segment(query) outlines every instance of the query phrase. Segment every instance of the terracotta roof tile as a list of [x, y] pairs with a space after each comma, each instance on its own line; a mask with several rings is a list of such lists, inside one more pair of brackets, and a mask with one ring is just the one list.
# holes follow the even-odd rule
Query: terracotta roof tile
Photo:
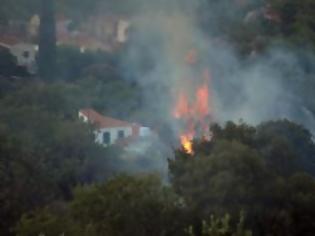
[[10, 46], [16, 45], [17, 44], [21, 42], [22, 40], [14, 36], [8, 35], [1, 35], [0, 38], [0, 43]]
[[104, 116], [96, 112], [95, 110], [91, 109], [83, 109], [79, 111], [81, 113], [88, 118], [88, 119], [91, 123], [95, 125], [99, 128], [106, 128], [125, 127], [132, 127], [132, 124], [131, 124], [127, 122], [116, 119], [109, 117]]

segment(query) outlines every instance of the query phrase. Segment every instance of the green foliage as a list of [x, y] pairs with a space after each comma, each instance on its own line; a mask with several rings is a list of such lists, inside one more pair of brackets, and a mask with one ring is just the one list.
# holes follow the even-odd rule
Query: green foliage
[[[104, 149], [94, 144], [91, 129], [77, 121], [77, 110], [87, 104], [96, 104], [105, 90], [109, 95], [114, 91], [127, 89], [127, 83], [121, 80], [111, 81], [101, 77], [92, 76], [88, 79], [79, 80], [75, 83], [37, 83], [29, 85], [5, 95], [0, 102], [1, 142], [0, 149], [2, 158], [0, 164], [0, 175], [3, 180], [0, 191], [1, 202], [4, 207], [0, 213], [3, 220], [0, 225], [1, 233], [7, 234], [22, 214], [32, 211], [32, 214], [25, 214], [17, 228], [18, 235], [32, 235], [42, 232], [57, 234], [65, 232], [69, 235], [101, 235], [105, 231], [113, 235], [161, 235], [182, 235], [185, 225], [192, 225], [197, 235], [202, 226], [200, 222], [208, 216], [214, 214], [221, 217], [229, 213], [231, 220], [231, 232], [235, 232], [240, 210], [245, 210], [247, 215], [244, 227], [253, 229], [254, 233], [264, 234], [287, 235], [290, 231], [297, 235], [304, 235], [308, 232], [314, 232], [314, 210], [310, 206], [315, 205], [314, 181], [312, 177], [297, 172], [307, 170], [303, 166], [304, 160], [312, 161], [313, 143], [310, 133], [302, 127], [286, 120], [267, 122], [255, 127], [243, 123], [237, 124], [230, 122], [223, 127], [212, 125], [213, 142], [201, 141], [194, 144], [195, 153], [194, 157], [180, 151], [176, 152], [176, 159], [169, 162], [171, 182], [179, 198], [170, 189], [165, 187], [154, 177], [135, 177], [121, 176], [110, 181], [106, 184], [89, 186], [78, 188], [73, 199], [73, 187], [79, 184], [86, 184], [105, 179], [113, 174], [119, 162], [111, 160], [121, 154], [117, 149]], [[55, 207], [49, 207], [39, 211], [33, 210], [50, 204], [57, 200], [68, 200], [72, 202], [64, 210], [54, 211]], [[208, 230], [217, 227], [221, 228], [223, 222], [213, 221], [207, 225]], [[114, 104], [120, 95], [116, 95], [104, 104]], [[103, 109], [115, 110], [100, 104]], [[127, 97], [134, 98], [127, 93]]]
[[1, 153], [0, 164], [0, 175], [1, 179], [0, 190], [0, 199], [1, 205], [0, 216], [2, 220], [0, 224], [0, 230], [1, 234], [5, 235], [9, 234], [11, 228], [19, 218], [21, 214], [30, 210], [35, 207], [41, 206], [54, 197], [57, 192], [56, 186], [52, 182], [48, 175], [42, 167], [38, 153], [27, 152], [25, 149], [19, 148], [19, 144], [16, 140], [8, 138], [8, 135], [1, 129], [1, 145], [0, 149]]
[[294, 40], [302, 42], [309, 41], [313, 43], [315, 42], [315, 32], [314, 28], [315, 22], [315, 16], [314, 18], [315, 8], [314, 1], [310, 0], [303, 0], [299, 1], [289, 0], [282, 1], [276, 0], [272, 0], [274, 1], [270, 1], [273, 6], [280, 14], [282, 19], [281, 26], [282, 31], [285, 36], [290, 36]]
[[[271, 161], [273, 166], [285, 168], [290, 169], [302, 169], [312, 175], [315, 175], [315, 161], [314, 157], [315, 153], [315, 145], [312, 139], [312, 136], [310, 132], [300, 125], [295, 124], [287, 120], [283, 120], [281, 121], [272, 121], [263, 123], [257, 127], [257, 144], [266, 157]], [[275, 162], [277, 161], [281, 161], [277, 164]]]
[[2, 180], [0, 188], [2, 209], [0, 214], [2, 219], [0, 230], [1, 234], [7, 233], [21, 214], [51, 202], [56, 199], [68, 199], [72, 197], [72, 188], [78, 184], [101, 180], [111, 175], [113, 168], [109, 168], [111, 161], [111, 153], [94, 143], [92, 130], [78, 120], [77, 113], [80, 106], [76, 99], [77, 89], [71, 85], [57, 84], [39, 84], [26, 86], [7, 95], [0, 102], [0, 113], [1, 135], [3, 139], [0, 158], [0, 173]]
[[314, 176], [314, 160], [315, 145], [312, 139], [312, 136], [310, 132], [300, 125], [294, 123], [287, 120], [279, 120], [277, 121], [271, 121], [262, 123], [256, 127], [252, 127], [244, 123], [236, 124], [232, 122], [228, 122], [223, 128], [215, 124], [211, 128], [214, 137], [214, 141], [222, 139], [232, 141], [237, 141], [252, 148], [257, 149], [264, 158], [269, 167], [278, 174], [285, 175], [289, 175], [299, 170], [303, 170]]
[[39, 0], [3, 0], [1, 1], [0, 14], [0, 24], [7, 24], [11, 20], [20, 20], [25, 21], [29, 19], [32, 15], [39, 12]]
[[9, 50], [10, 49], [5, 48], [0, 46], [0, 75], [11, 75], [13, 74], [15, 69], [16, 69], [16, 60], [13, 55], [12, 56]]
[[184, 197], [190, 207], [195, 211], [200, 212], [201, 216], [206, 216], [213, 213], [218, 214], [224, 214], [228, 212], [233, 215], [238, 214], [242, 209], [246, 210], [254, 207], [250, 203], [256, 199], [260, 198], [263, 190], [262, 187], [264, 181], [268, 176], [262, 159], [257, 152], [238, 142], [219, 141], [214, 147], [210, 155], [205, 155], [199, 154], [193, 158], [188, 158], [184, 161], [180, 160], [181, 156], [176, 157], [175, 161], [170, 161], [171, 180], [177, 192]]
[[[312, 173], [307, 165], [303, 166], [306, 156], [310, 162], [313, 157], [312, 153], [314, 144], [309, 133], [302, 127], [286, 120], [266, 122], [254, 128], [242, 123], [238, 125], [230, 122], [223, 128], [217, 125], [211, 126], [214, 137], [210, 143], [204, 142], [194, 144], [195, 154], [191, 156], [178, 151], [174, 160], [170, 160], [169, 165], [172, 183], [176, 192], [183, 197], [190, 211], [199, 221], [212, 214], [222, 216], [228, 212], [232, 222], [236, 222], [238, 212], [245, 210], [247, 214], [245, 225], [253, 229], [254, 235], [311, 235], [315, 230], [312, 220], [315, 212], [313, 208], [315, 179], [304, 172]], [[193, 226], [198, 228], [198, 222]], [[300, 221], [301, 217], [305, 220]]]
[[29, 214], [26, 214], [21, 218], [20, 223], [16, 226], [17, 232], [17, 236], [28, 236], [39, 235], [43, 234], [46, 236], [71, 235], [73, 236], [81, 234], [75, 227], [75, 223], [71, 222], [68, 214], [68, 210], [66, 205], [58, 203], [54, 203], [54, 204], [48, 207], [42, 208], [44, 209], [37, 210]]
[[97, 186], [87, 191], [83, 189], [77, 190], [75, 199], [72, 206], [74, 217], [78, 218], [85, 229], [92, 221], [96, 232], [100, 235], [105, 231], [110, 235], [128, 235], [132, 234], [139, 235], [160, 235], [162, 231], [169, 236], [175, 228], [174, 228], [176, 220], [174, 218], [178, 209], [177, 203], [175, 199], [175, 195], [166, 188], [162, 186], [159, 180], [154, 176], [143, 178], [135, 178], [127, 176], [121, 176], [102, 186]]
[[[236, 229], [232, 229], [230, 221], [230, 217], [227, 213], [222, 219], [220, 218], [216, 218], [212, 215], [209, 222], [205, 221], [202, 222], [201, 236], [252, 236], [252, 232], [244, 229], [244, 213], [242, 212], [240, 216], [240, 219], [236, 227]], [[193, 227], [189, 227], [188, 232], [189, 236], [193, 236], [197, 235], [193, 232]]]
[[79, 48], [72, 47], [66, 46], [59, 46], [57, 49], [57, 69], [56, 73], [59, 79], [66, 81], [72, 81], [77, 80], [83, 77], [93, 76], [93, 77], [105, 79], [106, 78], [111, 80], [120, 79], [116, 66], [116, 60], [115, 55], [103, 52], [94, 52], [88, 51], [81, 53]]
[[122, 176], [118, 176], [107, 183], [93, 186], [80, 187], [76, 189], [74, 199], [69, 205], [66, 212], [45, 209], [35, 212], [31, 215], [23, 217], [17, 228], [18, 235], [29, 236], [41, 233], [45, 233], [45, 235], [54, 235], [53, 232], [59, 233], [68, 231], [68, 235], [109, 235], [113, 236], [118, 235], [182, 235], [181, 231], [182, 225], [177, 217], [180, 209], [178, 198], [169, 188], [162, 185], [159, 179], [155, 176], [144, 176], [140, 177]]
[[224, 128], [223, 129], [219, 126], [215, 124], [213, 125], [212, 125], [211, 129], [213, 133], [214, 139], [223, 139], [231, 141], [238, 141], [244, 144], [249, 146], [253, 146], [255, 141], [255, 139], [254, 141], [256, 131], [255, 127], [253, 127], [242, 122], [240, 124], [236, 124], [232, 122], [227, 122]]
[[[55, 48], [55, 38], [53, 1], [42, 0], [43, 6], [41, 30], [39, 63], [41, 76], [51, 82], [52, 77], [62, 80], [56, 84], [33, 81], [24, 84], [1, 80], [0, 121], [0, 231], [0, 235], [13, 235], [15, 222], [20, 221], [15, 230], [18, 235], [32, 236], [41, 234], [50, 235], [90, 236], [97, 235], [183, 235], [185, 226], [191, 225], [188, 235], [227, 235], [246, 236], [252, 234], [245, 228], [252, 228], [254, 235], [315, 235], [315, 181], [315, 148], [311, 133], [301, 126], [285, 120], [265, 122], [255, 127], [243, 123], [237, 124], [229, 122], [223, 127], [214, 124], [211, 129], [214, 137], [211, 142], [203, 140], [194, 142], [194, 156], [177, 150], [175, 159], [169, 161], [171, 187], [166, 187], [154, 176], [131, 177], [120, 176], [102, 184], [94, 184], [113, 175], [121, 164], [116, 158], [121, 154], [121, 150], [114, 148], [104, 149], [94, 143], [92, 128], [77, 121], [77, 111], [84, 107], [92, 107], [105, 114], [119, 118], [158, 121], [161, 115], [156, 113], [156, 104], [150, 104], [150, 111], [141, 109], [141, 90], [136, 84], [122, 79], [122, 70], [118, 66], [119, 55], [96, 52], [81, 53], [78, 49], [66, 47]], [[265, 1], [249, 1], [242, 7], [235, 1], [208, 0], [201, 2], [197, 19], [208, 35], [226, 39], [234, 45], [242, 55], [247, 55], [254, 49], [260, 51], [269, 45], [274, 46], [276, 41], [291, 48], [300, 45], [315, 44], [314, 24], [314, 1], [275, 0], [269, 1], [273, 10], [280, 15], [281, 21], [277, 23], [260, 18], [249, 24], [244, 24], [244, 17], [252, 10], [257, 10], [266, 5]], [[123, 14], [134, 14], [147, 6], [143, 0], [129, 2], [92, 0], [88, 1], [67, 0], [56, 2], [57, 13], [64, 13], [74, 19], [76, 24], [99, 11]], [[0, 22], [7, 25], [10, 20], [27, 20], [35, 13], [40, 13], [39, 0], [3, 0], [0, 10]], [[315, 103], [311, 100], [314, 88], [311, 58], [298, 57], [307, 76], [301, 78], [289, 72], [285, 82], [297, 84], [294, 92], [299, 95], [308, 109], [315, 114]], [[157, 44], [163, 41], [155, 31], [154, 37], [155, 47], [135, 39], [140, 46], [136, 51], [141, 56], [144, 50], [149, 54], [134, 63], [134, 67], [144, 74], [155, 67], [150, 55], [160, 48]], [[0, 72], [6, 76], [17, 75], [14, 59], [5, 51], [0, 52]], [[245, 210], [248, 216], [239, 218], [240, 210]], [[208, 221], [201, 221], [210, 215], [217, 215]], [[171, 0], [168, 11], [177, 5]], [[156, 148], [146, 155], [161, 151]], [[165, 93], [167, 88], [155, 88]]]

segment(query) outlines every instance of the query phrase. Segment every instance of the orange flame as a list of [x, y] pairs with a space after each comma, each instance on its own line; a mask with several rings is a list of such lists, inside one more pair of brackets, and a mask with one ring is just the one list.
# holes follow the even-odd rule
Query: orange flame
[[189, 154], [193, 154], [193, 152], [192, 139], [191, 139], [187, 136], [186, 135], [182, 135], [181, 137], [180, 135], [180, 139], [182, 146], [187, 153]]
[[[189, 154], [193, 154], [193, 147], [192, 140], [196, 137], [197, 133], [196, 129], [199, 124], [200, 130], [198, 135], [205, 139], [210, 140], [208, 118], [212, 110], [211, 101], [211, 94], [209, 88], [210, 83], [211, 79], [209, 71], [207, 69], [203, 71], [202, 80], [201, 84], [193, 91], [188, 91], [181, 88], [177, 97], [173, 111], [173, 115], [176, 119], [180, 119], [184, 122], [184, 126], [180, 133], [179, 138], [182, 146], [185, 151]], [[192, 90], [194, 86], [190, 86], [188, 90]], [[193, 94], [193, 96], [189, 96], [188, 94]]]
[[181, 92], [179, 95], [177, 103], [174, 110], [173, 114], [175, 118], [179, 119], [186, 115], [190, 113], [188, 101], [186, 95]]
[[208, 76], [207, 78], [208, 74], [206, 71], [204, 74], [204, 81], [202, 85], [197, 89], [196, 96], [196, 102], [195, 107], [196, 111], [200, 118], [202, 118], [205, 116], [209, 114], [209, 99]]

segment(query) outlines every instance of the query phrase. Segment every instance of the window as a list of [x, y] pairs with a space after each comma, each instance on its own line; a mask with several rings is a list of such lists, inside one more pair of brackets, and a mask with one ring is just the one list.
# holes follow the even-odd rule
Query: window
[[118, 138], [121, 139], [125, 137], [124, 131], [123, 130], [119, 130], [121, 131], [118, 131]]
[[108, 132], [104, 132], [103, 135], [103, 143], [106, 144], [110, 144], [110, 133]]
[[25, 58], [29, 58], [30, 54], [30, 52], [28, 51], [24, 51], [23, 54], [24, 59]]

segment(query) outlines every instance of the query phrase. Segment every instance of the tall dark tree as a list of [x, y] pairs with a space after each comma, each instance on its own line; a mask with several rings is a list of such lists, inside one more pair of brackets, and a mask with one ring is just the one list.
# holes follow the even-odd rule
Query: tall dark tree
[[41, 0], [41, 15], [40, 20], [41, 18], [39, 37], [39, 58], [38, 56], [39, 73], [41, 77], [46, 80], [51, 80], [54, 78], [56, 66], [56, 34], [55, 15], [54, 17], [55, 9], [55, 0]]

